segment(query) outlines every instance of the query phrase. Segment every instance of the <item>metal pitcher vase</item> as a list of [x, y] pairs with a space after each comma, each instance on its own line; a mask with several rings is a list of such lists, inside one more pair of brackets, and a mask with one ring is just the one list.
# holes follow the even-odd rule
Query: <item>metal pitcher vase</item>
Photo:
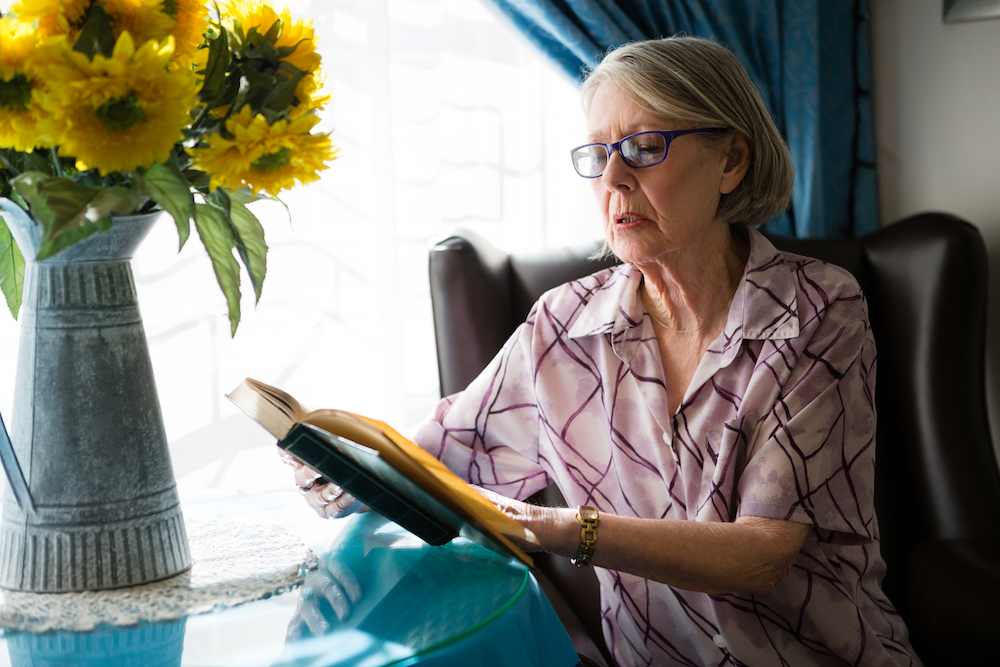
[[33, 261], [41, 236], [41, 227], [10, 200], [0, 200], [0, 211], [26, 259], [12, 429], [9, 439], [0, 421], [0, 453], [9, 482], [0, 523], [0, 587], [24, 591], [54, 592], [108, 589], [150, 582], [176, 575], [192, 564], [130, 263], [131, 256], [161, 214], [117, 217], [109, 231], [98, 233], [42, 261]]

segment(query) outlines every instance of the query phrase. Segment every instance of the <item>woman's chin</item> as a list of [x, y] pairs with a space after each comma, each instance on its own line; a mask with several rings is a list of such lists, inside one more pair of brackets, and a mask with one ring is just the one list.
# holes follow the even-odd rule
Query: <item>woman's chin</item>
[[616, 257], [617, 257], [624, 263], [635, 264], [639, 265], [652, 262], [662, 252], [655, 252], [646, 244], [632, 240], [613, 239], [609, 244]]
[[631, 222], [629, 223], [616, 223], [608, 231], [609, 244], [616, 256], [624, 262], [635, 264], [651, 261], [664, 251], [663, 243], [664, 239], [655, 226], [647, 222]]

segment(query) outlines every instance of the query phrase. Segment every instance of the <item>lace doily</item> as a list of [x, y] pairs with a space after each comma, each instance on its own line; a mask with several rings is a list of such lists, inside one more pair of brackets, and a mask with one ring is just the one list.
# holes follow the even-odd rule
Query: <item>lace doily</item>
[[189, 571], [165, 580], [128, 588], [74, 593], [33, 593], [0, 590], [0, 627], [35, 632], [54, 630], [89, 631], [101, 624], [120, 626], [131, 625], [141, 621], [156, 622], [204, 613], [285, 592], [301, 584], [305, 571], [316, 567], [316, 556], [299, 538], [280, 526], [242, 524], [222, 521], [188, 521], [186, 525], [193, 565]]

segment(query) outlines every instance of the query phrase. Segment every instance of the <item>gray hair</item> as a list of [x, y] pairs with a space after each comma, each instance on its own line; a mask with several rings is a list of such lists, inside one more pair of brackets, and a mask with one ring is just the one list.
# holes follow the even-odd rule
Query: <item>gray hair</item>
[[735, 56], [726, 48], [709, 40], [686, 36], [629, 43], [610, 51], [588, 75], [581, 88], [584, 108], [587, 114], [597, 89], [605, 82], [611, 82], [642, 109], [658, 117], [688, 123], [695, 127], [722, 127], [731, 130], [715, 135], [700, 135], [720, 149], [728, 147], [734, 131], [744, 135], [751, 147], [751, 164], [744, 178], [734, 191], [721, 197], [717, 216], [722, 222], [757, 226], [788, 208], [791, 196], [794, 171], [788, 149], [756, 87]]

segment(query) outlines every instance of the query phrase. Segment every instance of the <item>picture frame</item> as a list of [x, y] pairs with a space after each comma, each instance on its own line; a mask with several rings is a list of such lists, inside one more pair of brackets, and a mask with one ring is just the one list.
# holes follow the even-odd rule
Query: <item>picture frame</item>
[[943, 0], [943, 22], [948, 23], [955, 23], [995, 18], [1000, 18], [1000, 0]]

